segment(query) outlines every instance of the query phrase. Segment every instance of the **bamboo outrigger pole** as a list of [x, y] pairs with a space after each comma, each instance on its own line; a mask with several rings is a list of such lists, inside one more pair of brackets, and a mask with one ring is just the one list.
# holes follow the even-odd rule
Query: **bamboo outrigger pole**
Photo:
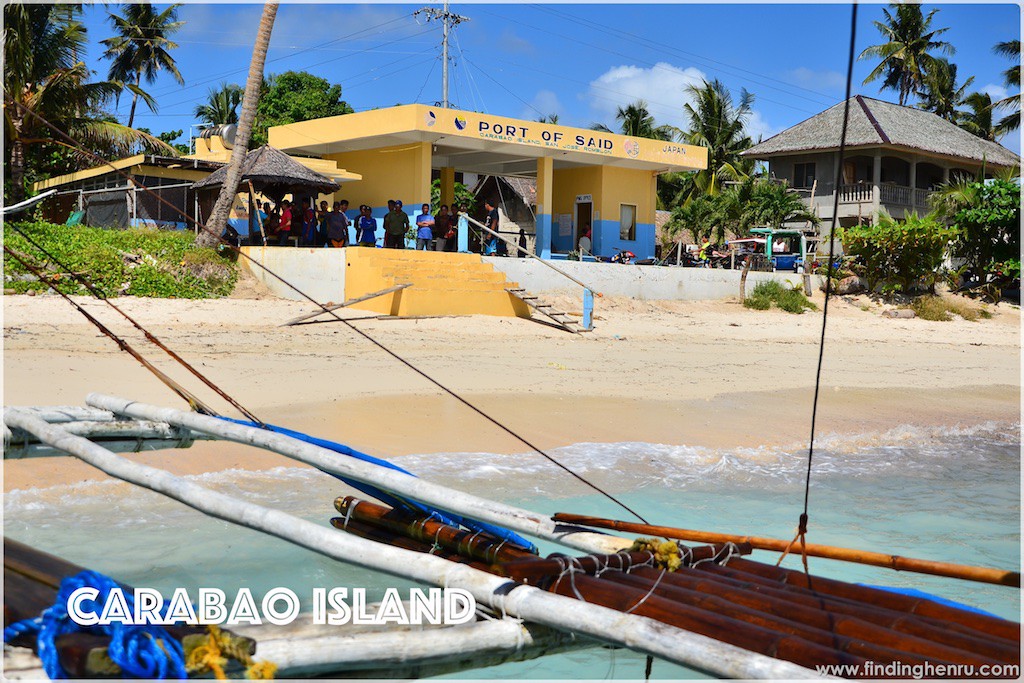
[[630, 546], [633, 541], [573, 526], [556, 524], [547, 516], [521, 508], [502, 504], [436, 484], [399, 471], [343, 456], [336, 452], [277, 433], [184, 411], [147, 405], [129, 400], [94, 393], [86, 397], [87, 404], [137, 419], [150, 419], [186, 428], [218, 438], [263, 448], [334, 474], [372, 485], [412, 500], [474, 519], [491, 523], [590, 553], [613, 553]]
[[408, 551], [355, 537], [286, 513], [225, 495], [160, 469], [136, 463], [112, 453], [94, 443], [10, 407], [3, 412], [4, 422], [34, 434], [40, 441], [60, 449], [114, 477], [157, 492], [211, 516], [269, 534], [334, 559], [432, 585], [466, 589], [479, 602], [505, 614], [611, 643], [722, 677], [739, 678], [818, 678], [814, 671], [789, 662], [778, 660], [684, 630], [671, 630], [656, 621], [554, 595], [533, 587], [512, 584], [506, 579], [431, 555]]
[[[899, 571], [907, 571], [1021, 588], [1020, 572], [911, 558], [896, 555], [818, 544], [807, 544], [804, 548], [807, 555], [856, 563], [890, 568]], [[557, 521], [604, 529], [659, 536], [681, 540], [715, 543], [731, 542], [738, 543], [748, 543], [755, 549], [783, 552], [790, 550], [791, 543], [784, 540], [641, 524], [566, 513], [557, 513], [552, 518]]]

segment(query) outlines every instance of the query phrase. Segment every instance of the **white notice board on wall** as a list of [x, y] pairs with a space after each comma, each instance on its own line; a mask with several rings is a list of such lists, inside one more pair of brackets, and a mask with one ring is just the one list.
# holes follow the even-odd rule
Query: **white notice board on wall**
[[558, 225], [558, 234], [561, 236], [572, 236], [572, 214], [562, 214], [557, 216], [556, 220]]

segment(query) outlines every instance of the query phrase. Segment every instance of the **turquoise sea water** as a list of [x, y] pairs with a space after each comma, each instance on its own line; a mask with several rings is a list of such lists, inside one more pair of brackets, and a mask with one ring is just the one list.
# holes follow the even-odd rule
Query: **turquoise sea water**
[[[817, 447], [811, 493], [809, 540], [924, 558], [1013, 569], [1020, 569], [1020, 425], [990, 425], [956, 430], [905, 428], [881, 434], [822, 439]], [[11, 492], [4, 499], [4, 534], [134, 585], [158, 588], [168, 594], [175, 588], [220, 587], [230, 594], [245, 585], [258, 595], [274, 586], [288, 586], [307, 599], [315, 587], [365, 587], [378, 596], [386, 586], [406, 588], [413, 584], [338, 563], [279, 540], [209, 518], [158, 495], [113, 481]], [[580, 444], [551, 451], [560, 461], [615, 494], [657, 524], [790, 539], [802, 504], [805, 454], [781, 449], [705, 449], [632, 442], [609, 444]], [[398, 460], [404, 467], [436, 482], [546, 513], [564, 511], [627, 519], [628, 515], [534, 454], [449, 453], [409, 456]], [[264, 472], [231, 471], [192, 477], [197, 483], [324, 524], [334, 515], [332, 502], [347, 489], [331, 477], [303, 468], [282, 468]], [[1020, 594], [1017, 590], [847, 564], [811, 558], [811, 572], [850, 581], [917, 588], [1010, 618], [1020, 619]], [[643, 679], [644, 658], [624, 650], [595, 649], [464, 673], [461, 678]], [[652, 678], [694, 678], [691, 671], [656, 661]], [[753, 557], [771, 562], [776, 556], [766, 553]], [[557, 549], [554, 545], [541, 545], [543, 554]]]

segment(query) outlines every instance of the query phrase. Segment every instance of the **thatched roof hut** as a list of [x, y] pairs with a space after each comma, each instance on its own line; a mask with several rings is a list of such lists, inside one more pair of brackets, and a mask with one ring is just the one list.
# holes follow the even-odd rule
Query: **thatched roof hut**
[[[268, 145], [248, 152], [243, 162], [241, 178], [238, 191], [244, 191], [250, 181], [258, 192], [277, 200], [288, 194], [324, 194], [336, 192], [341, 187], [338, 183], [308, 168], [282, 152]], [[192, 186], [197, 190], [211, 190], [222, 186], [227, 176], [227, 166], [226, 165]]]
[[[924, 151], [949, 158], [987, 164], [994, 167], [1011, 167], [1020, 164], [1020, 157], [1001, 145], [978, 137], [930, 112], [858, 95], [851, 98], [846, 142], [847, 148], [884, 146], [912, 151]], [[844, 107], [842, 102], [825, 111], [791, 127], [743, 152], [744, 156], [763, 159], [803, 152], [821, 152], [839, 149]]]

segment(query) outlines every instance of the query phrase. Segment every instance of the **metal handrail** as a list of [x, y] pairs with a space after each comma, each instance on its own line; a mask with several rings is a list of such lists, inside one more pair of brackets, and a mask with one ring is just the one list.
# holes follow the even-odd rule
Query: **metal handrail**
[[466, 214], [467, 221], [477, 226], [482, 230], [502, 240], [507, 244], [514, 247], [518, 251], [530, 258], [536, 259], [541, 263], [583, 288], [590, 291], [597, 297], [602, 297], [603, 295], [584, 283], [553, 265], [548, 261], [543, 259], [532, 253], [515, 243], [505, 238], [496, 232], [491, 230], [483, 224]]

